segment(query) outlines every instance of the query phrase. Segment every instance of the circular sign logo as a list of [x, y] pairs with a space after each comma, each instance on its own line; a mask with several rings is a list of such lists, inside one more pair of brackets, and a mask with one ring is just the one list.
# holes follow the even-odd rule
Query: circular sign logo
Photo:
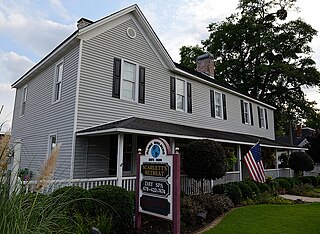
[[157, 145], [153, 145], [151, 149], [151, 153], [152, 157], [157, 158], [158, 158], [161, 153], [161, 150], [159, 146]]

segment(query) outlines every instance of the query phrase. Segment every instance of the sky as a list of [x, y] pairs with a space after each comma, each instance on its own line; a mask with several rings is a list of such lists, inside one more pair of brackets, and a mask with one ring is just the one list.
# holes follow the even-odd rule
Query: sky
[[[212, 22], [221, 22], [232, 13], [234, 13], [239, 0], [138, 0], [134, 1], [128, 0], [41, 0], [0, 0], [0, 108], [5, 105], [0, 115], [0, 126], [3, 125], [1, 131], [11, 130], [12, 114], [14, 102], [15, 90], [11, 88], [11, 84], [18, 79], [33, 66], [37, 63], [73, 32], [77, 29], [76, 22], [82, 17], [95, 21], [133, 4], [138, 4], [145, 16], [174, 61], [179, 63], [179, 48], [184, 45], [196, 45], [208, 37], [207, 26]], [[296, 18], [300, 17], [315, 28], [320, 33], [320, 21], [318, 15], [320, 0], [298, 0], [299, 12], [289, 13], [288, 17]], [[318, 70], [320, 70], [320, 36], [316, 36], [311, 44], [313, 51], [312, 57], [316, 62]], [[318, 87], [304, 90], [308, 99], [317, 101], [320, 105], [320, 96]]]

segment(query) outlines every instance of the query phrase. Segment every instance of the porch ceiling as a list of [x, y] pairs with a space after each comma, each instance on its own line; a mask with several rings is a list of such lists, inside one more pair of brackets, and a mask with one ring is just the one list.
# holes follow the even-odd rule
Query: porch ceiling
[[303, 148], [290, 145], [265, 138], [251, 135], [227, 132], [223, 131], [213, 130], [182, 125], [164, 122], [153, 120], [134, 117], [129, 118], [125, 119], [114, 122], [93, 127], [81, 130], [77, 132], [77, 136], [82, 136], [99, 135], [110, 134], [119, 132], [161, 136], [190, 139], [212, 139], [218, 142], [233, 143], [238, 144], [253, 145], [259, 141], [260, 141], [261, 146], [276, 148], [281, 149], [290, 149], [292, 150], [297, 149], [302, 150]]

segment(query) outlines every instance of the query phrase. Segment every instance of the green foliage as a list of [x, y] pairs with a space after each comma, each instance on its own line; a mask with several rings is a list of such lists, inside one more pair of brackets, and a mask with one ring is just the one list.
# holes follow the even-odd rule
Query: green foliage
[[194, 225], [200, 222], [199, 217], [198, 219], [198, 214], [205, 211], [203, 204], [199, 203], [188, 196], [185, 196], [181, 198], [180, 202], [181, 222], [185, 225]]
[[267, 192], [271, 192], [272, 190], [268, 184], [266, 183], [261, 183], [256, 181], [252, 181], [258, 186], [260, 193]]
[[279, 157], [280, 165], [279, 163], [279, 168], [286, 168], [288, 167], [289, 155], [285, 153], [282, 153]]
[[[306, 100], [302, 87], [320, 85], [320, 74], [315, 65], [315, 61], [311, 57], [312, 50], [310, 44], [317, 31], [301, 19], [292, 19], [295, 0], [268, 0], [264, 1], [248, 0], [240, 0], [238, 11], [221, 22], [212, 23], [208, 26], [209, 32], [209, 37], [202, 41], [204, 51], [209, 52], [215, 56], [215, 78], [225, 82], [271, 105], [276, 107], [275, 115], [277, 132], [287, 131], [290, 120], [294, 123], [307, 116], [315, 113], [314, 103]], [[194, 58], [193, 53], [181, 53], [181, 61], [188, 61], [191, 67], [195, 66], [190, 61]], [[281, 20], [285, 18], [284, 11], [291, 20]], [[196, 50], [191, 45], [189, 51]]]
[[75, 213], [76, 214], [79, 214], [85, 217], [86, 216], [91, 213], [92, 213], [92, 208], [94, 207], [94, 203], [93, 198], [92, 200], [88, 191], [77, 186], [67, 186], [62, 188], [61, 188], [54, 191], [50, 196], [55, 197], [65, 202], [66, 206], [65, 207], [66, 212], [69, 217], [73, 217]]
[[299, 180], [304, 184], [308, 184], [312, 186], [317, 187], [318, 185], [318, 181], [317, 177], [311, 176], [302, 176], [304, 177], [299, 177]]
[[213, 186], [211, 191], [213, 195], [214, 194], [222, 194], [226, 193], [226, 184], [218, 184]]
[[235, 205], [240, 204], [242, 200], [242, 194], [241, 190], [237, 184], [238, 183], [227, 183], [225, 187], [226, 189], [226, 193], [229, 198], [230, 198]]
[[289, 181], [283, 178], [277, 178], [275, 179], [276, 185], [276, 187], [277, 191], [281, 193], [281, 194], [285, 194], [286, 193], [290, 190], [292, 186], [290, 186], [292, 185], [288, 182]]
[[245, 183], [249, 185], [252, 191], [254, 196], [260, 193], [260, 190], [257, 184], [251, 180], [244, 180]]
[[294, 170], [294, 172], [295, 176], [299, 176], [302, 175], [303, 171], [310, 171], [314, 169], [314, 163], [312, 159], [307, 153], [303, 152], [293, 152], [290, 156], [289, 160], [289, 164], [290, 168]]
[[288, 200], [276, 195], [273, 195], [267, 192], [263, 192], [255, 197], [254, 199], [248, 199], [243, 201], [242, 204], [247, 206], [247, 205], [266, 204], [274, 204], [285, 205], [289, 205], [294, 204], [294, 201]]
[[301, 185], [295, 186], [290, 190], [290, 194], [295, 195], [301, 196], [314, 197], [320, 198], [320, 192], [316, 191], [313, 186], [308, 184], [303, 184]]
[[93, 200], [98, 200], [95, 203], [95, 209], [93, 215], [98, 216], [102, 213], [108, 212], [112, 215], [112, 219], [114, 230], [118, 230], [132, 225], [132, 219], [134, 211], [134, 197], [131, 192], [129, 192], [122, 188], [115, 186], [106, 185], [108, 186], [100, 186], [90, 189], [89, 192]]
[[186, 153], [184, 157], [185, 170], [186, 174], [190, 177], [198, 180], [203, 179], [215, 179], [220, 178], [226, 174], [227, 165], [226, 164], [226, 156], [223, 147], [219, 144], [214, 141], [205, 139], [203, 140], [196, 140], [190, 143], [189, 144]]
[[182, 46], [180, 49], [180, 64], [181, 64], [192, 69], [196, 69], [196, 61], [197, 57], [203, 54], [204, 54], [204, 52], [202, 48], [199, 48], [201, 47], [197, 45], [195, 46]]
[[[308, 148], [308, 153], [314, 161], [320, 163], [320, 126], [318, 126], [316, 133], [314, 135], [310, 136], [307, 138], [309, 143]], [[318, 125], [320, 125], [320, 113], [317, 113], [317, 119]]]
[[253, 192], [250, 186], [246, 183], [242, 181], [238, 182], [233, 182], [237, 184], [236, 185], [240, 188], [242, 196], [242, 199], [246, 199], [254, 197], [253, 196]]

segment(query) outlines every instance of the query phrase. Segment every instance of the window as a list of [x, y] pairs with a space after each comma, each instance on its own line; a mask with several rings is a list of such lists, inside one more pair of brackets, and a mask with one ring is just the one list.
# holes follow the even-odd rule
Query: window
[[192, 94], [191, 83], [185, 81], [185, 80], [173, 77], [170, 77], [170, 109], [185, 111], [189, 113], [192, 113]]
[[176, 82], [176, 91], [177, 89], [176, 95], [176, 99], [177, 101], [176, 106], [178, 110], [185, 110], [185, 89], [185, 81], [181, 80], [182, 79], [177, 79]]
[[27, 98], [27, 86], [25, 86], [22, 91], [22, 96], [21, 109], [21, 113], [20, 113], [22, 117], [25, 113], [26, 104]]
[[240, 102], [241, 109], [242, 123], [250, 125], [254, 125], [253, 118], [252, 105], [253, 104], [242, 100]]
[[61, 95], [62, 78], [63, 70], [63, 62], [61, 62], [56, 65], [55, 73], [55, 77], [54, 92], [54, 102], [56, 102], [60, 101]]
[[113, 84], [113, 88], [112, 95], [114, 97], [141, 103], [144, 103], [145, 99], [145, 68], [135, 63], [127, 61], [122, 59], [114, 58]]
[[261, 128], [268, 129], [267, 113], [267, 109], [265, 108], [259, 107], [258, 105], [257, 109], [258, 111], [259, 127]]
[[227, 116], [226, 99], [226, 95], [220, 92], [216, 91], [210, 90], [210, 97], [211, 113], [211, 117], [217, 118], [219, 119], [223, 119], [227, 120]]
[[52, 152], [57, 145], [57, 135], [55, 134], [50, 134], [49, 137], [48, 152], [48, 156], [50, 156]]

